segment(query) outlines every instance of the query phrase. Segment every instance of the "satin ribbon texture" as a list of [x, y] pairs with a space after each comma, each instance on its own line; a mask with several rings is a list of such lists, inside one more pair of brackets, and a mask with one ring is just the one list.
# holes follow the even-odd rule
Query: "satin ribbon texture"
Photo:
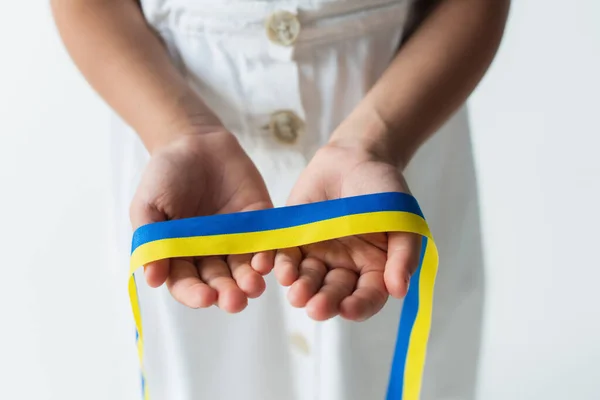
[[412, 278], [408, 293], [404, 300], [391, 369], [386, 400], [419, 400], [432, 315], [433, 293], [438, 264], [438, 252], [427, 224], [416, 199], [410, 194], [391, 192], [352, 197], [301, 205], [246, 212], [191, 218], [150, 224], [138, 228], [133, 235], [130, 268], [129, 293], [135, 322], [138, 353], [142, 370], [142, 388], [144, 400], [149, 400], [150, 396], [143, 370], [144, 341], [142, 320], [134, 272], [140, 267], [150, 262], [167, 258], [243, 254], [293, 247], [349, 236], [381, 232], [407, 232], [421, 235], [423, 239], [419, 266]]

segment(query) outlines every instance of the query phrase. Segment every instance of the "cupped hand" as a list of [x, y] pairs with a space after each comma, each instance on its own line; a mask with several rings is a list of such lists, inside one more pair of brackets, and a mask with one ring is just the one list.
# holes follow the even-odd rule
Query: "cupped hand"
[[[306, 308], [308, 315], [315, 320], [324, 320], [340, 315], [348, 320], [363, 321], [381, 310], [390, 295], [402, 299], [407, 292], [411, 275], [417, 269], [420, 253], [421, 239], [418, 235], [394, 232], [352, 236], [278, 251], [275, 260], [275, 274], [281, 285], [289, 286], [288, 299], [293, 306]], [[397, 166], [360, 147], [329, 144], [318, 151], [298, 180], [289, 198], [288, 204], [296, 205], [359, 195], [386, 192], [408, 192], [408, 187]]]
[[[153, 153], [130, 207], [131, 222], [134, 228], [150, 223], [183, 218], [270, 208], [272, 204], [263, 179], [253, 163], [233, 135], [225, 131], [184, 136]], [[273, 265], [274, 252], [214, 257], [163, 259], [144, 266], [147, 283], [153, 288], [166, 283], [172, 295], [180, 303], [193, 308], [211, 307], [214, 303], [227, 312], [239, 312], [245, 308], [249, 298], [256, 298], [266, 289], [263, 275], [269, 272]]]

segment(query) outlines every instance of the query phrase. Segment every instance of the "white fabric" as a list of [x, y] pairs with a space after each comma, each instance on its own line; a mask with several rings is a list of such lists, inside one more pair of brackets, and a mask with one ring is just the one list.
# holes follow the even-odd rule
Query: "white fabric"
[[[199, 94], [237, 136], [262, 173], [276, 206], [283, 206], [293, 184], [317, 148], [327, 142], [328, 136], [378, 79], [398, 49], [411, 5], [409, 0], [299, 0], [293, 1], [229, 0], [141, 0], [148, 21], [164, 39], [175, 62]], [[269, 276], [266, 293], [238, 315], [228, 315], [218, 309], [191, 310], [175, 302], [164, 287], [154, 291], [138, 279], [144, 325], [147, 380], [153, 400], [377, 400], [385, 397], [402, 302], [391, 299], [380, 313], [364, 323], [351, 323], [338, 318], [318, 324], [287, 303], [284, 290]], [[434, 316], [422, 396], [424, 400], [468, 400], [474, 397], [476, 362], [478, 356], [483, 282], [476, 185], [466, 113], [463, 109], [421, 149], [405, 173], [412, 190], [420, 202], [439, 246], [441, 262], [434, 306]], [[131, 231], [127, 214], [129, 203], [148, 156], [135, 133], [117, 118], [113, 128], [114, 182], [123, 281], [126, 273]], [[263, 21], [274, 11], [286, 10], [297, 14], [302, 26], [298, 41], [288, 49], [268, 40]], [[293, 146], [278, 141], [267, 128], [271, 113], [284, 109], [292, 110], [307, 123], [305, 132]]]

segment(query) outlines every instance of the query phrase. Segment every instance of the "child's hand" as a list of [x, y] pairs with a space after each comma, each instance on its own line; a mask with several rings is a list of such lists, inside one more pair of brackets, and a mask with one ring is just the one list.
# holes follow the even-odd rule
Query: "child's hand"
[[[156, 151], [149, 162], [130, 208], [130, 215], [134, 228], [153, 222], [190, 217], [271, 208], [272, 204], [262, 177], [250, 159], [230, 133], [223, 131], [184, 137]], [[226, 257], [214, 257], [159, 260], [145, 266], [145, 277], [150, 286], [157, 287], [166, 282], [173, 297], [184, 305], [194, 308], [208, 307], [216, 303], [221, 308], [229, 312], [238, 312], [244, 309], [249, 298], [257, 297], [265, 290], [265, 283], [262, 275], [270, 271], [273, 265], [273, 253], [261, 253], [256, 255], [233, 255]]]
[[[360, 235], [278, 251], [275, 260], [275, 273], [278, 280], [284, 286], [291, 286], [288, 295], [290, 303], [296, 307], [306, 307], [308, 315], [316, 320], [326, 320], [339, 314], [346, 319], [359, 321], [367, 319], [382, 309], [389, 295], [400, 298], [406, 295], [411, 274], [416, 270], [419, 261], [421, 239], [417, 235], [404, 233]], [[396, 166], [379, 158], [365, 149], [330, 144], [319, 150], [297, 182], [289, 199], [289, 205], [309, 203], [358, 195], [385, 192], [409, 192], [406, 183]]]

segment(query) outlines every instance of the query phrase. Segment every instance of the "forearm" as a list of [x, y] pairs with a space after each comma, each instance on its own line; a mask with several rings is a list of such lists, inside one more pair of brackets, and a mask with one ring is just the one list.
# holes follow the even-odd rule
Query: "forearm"
[[460, 107], [481, 79], [492, 61], [501, 40], [509, 8], [509, 0], [440, 0], [401, 49], [392, 63], [377, 83], [350, 116], [332, 136], [332, 141], [357, 142], [391, 159], [402, 167], [406, 165], [419, 147]]
[[136, 130], [147, 148], [152, 151], [180, 135], [195, 133], [198, 126], [207, 129], [220, 124], [217, 119], [193, 91], [171, 61], [163, 44], [147, 24], [135, 0], [52, 0], [52, 8], [59, 31], [71, 56], [90, 84], [123, 119]]

